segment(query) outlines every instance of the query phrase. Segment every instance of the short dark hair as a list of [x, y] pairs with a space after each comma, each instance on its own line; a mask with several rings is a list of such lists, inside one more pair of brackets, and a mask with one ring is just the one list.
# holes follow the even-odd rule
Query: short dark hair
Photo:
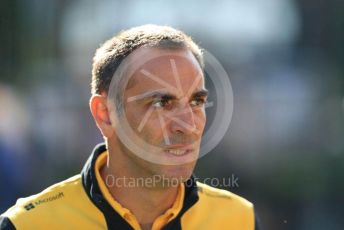
[[91, 90], [91, 94], [100, 94], [103, 92], [108, 92], [109, 86], [113, 75], [123, 59], [136, 49], [143, 46], [178, 48], [187, 48], [192, 52], [202, 69], [204, 65], [203, 60], [203, 54], [201, 48], [187, 35], [181, 31], [168, 26], [161, 26], [150, 24], [132, 28], [121, 32], [107, 41], [98, 48], [93, 59]]

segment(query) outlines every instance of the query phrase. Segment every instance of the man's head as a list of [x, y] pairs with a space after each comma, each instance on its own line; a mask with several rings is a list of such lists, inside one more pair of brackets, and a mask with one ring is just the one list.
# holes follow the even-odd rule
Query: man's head
[[[203, 69], [203, 59], [201, 50], [190, 38], [182, 32], [169, 27], [148, 25], [131, 29], [123, 32], [106, 42], [96, 53], [93, 64], [91, 110], [97, 124], [108, 143], [122, 152], [123, 156], [114, 156], [115, 160], [123, 159], [127, 167], [147, 175], [162, 175], [175, 178], [187, 179], [191, 174], [199, 153], [200, 143], [206, 120], [204, 106], [207, 96], [207, 92], [204, 85]], [[153, 164], [139, 157], [128, 149], [118, 137], [116, 129], [120, 124], [111, 124], [109, 108], [105, 102], [109, 92], [110, 83], [118, 67], [125, 61], [129, 59], [131, 64], [125, 67], [130, 76], [123, 76], [128, 79], [128, 83], [123, 90], [122, 106], [119, 112], [124, 114], [131, 128], [135, 132], [135, 136], [129, 137], [136, 143], [142, 140], [155, 148], [143, 147], [145, 152], [149, 152], [159, 157], [165, 165]]]
[[104, 92], [107, 92], [113, 75], [124, 58], [125, 58], [136, 49], [143, 46], [177, 49], [185, 48], [191, 51], [203, 69], [203, 57], [201, 49], [195, 44], [191, 38], [181, 31], [172, 28], [167, 26], [147, 25], [143, 26], [135, 27], [121, 32], [117, 35], [108, 40], [97, 50], [93, 60], [92, 79], [91, 88], [92, 94], [100, 94]]

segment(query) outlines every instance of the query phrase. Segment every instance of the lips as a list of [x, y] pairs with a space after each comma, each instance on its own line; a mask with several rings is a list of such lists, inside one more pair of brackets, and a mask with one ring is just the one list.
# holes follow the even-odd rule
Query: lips
[[186, 144], [180, 144], [178, 145], [171, 145], [164, 149], [164, 151], [167, 155], [168, 156], [172, 157], [185, 158], [185, 157], [187, 158], [192, 157], [193, 154], [190, 154], [194, 152], [194, 148], [192, 144], [184, 145]]
[[164, 151], [170, 154], [172, 154], [176, 156], [181, 156], [186, 154], [191, 151], [187, 149], [167, 149]]

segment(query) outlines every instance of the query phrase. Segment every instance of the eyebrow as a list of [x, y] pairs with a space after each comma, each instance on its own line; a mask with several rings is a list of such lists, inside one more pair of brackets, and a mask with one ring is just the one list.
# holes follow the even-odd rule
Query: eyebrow
[[173, 96], [173, 95], [168, 93], [167, 91], [162, 91], [160, 88], [159, 90], [155, 90], [147, 92], [134, 96], [128, 98], [127, 101], [128, 102], [130, 102], [138, 100], [146, 100], [150, 98], [154, 98], [163, 97], [164, 95], [168, 95]]
[[205, 89], [201, 89], [201, 90], [194, 92], [191, 97], [192, 98], [207, 97], [209, 93], [209, 91]]
[[[150, 99], [158, 98], [162, 98], [168, 100], [173, 100], [177, 99], [177, 96], [168, 92], [166, 89], [166, 91], [159, 89], [160, 90], [149, 91], [151, 92], [146, 92], [136, 96], [129, 97], [126, 102], [130, 102], [138, 100], [146, 101]], [[209, 93], [208, 90], [204, 89], [202, 89], [193, 93], [192, 92], [191, 98], [194, 98], [207, 97]]]

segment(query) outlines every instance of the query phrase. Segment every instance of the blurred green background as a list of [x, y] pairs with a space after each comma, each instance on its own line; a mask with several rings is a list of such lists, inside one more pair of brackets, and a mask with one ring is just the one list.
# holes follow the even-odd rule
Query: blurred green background
[[17, 198], [37, 193], [51, 184], [78, 173], [94, 146], [102, 140], [88, 109], [92, 58], [96, 48], [107, 39], [121, 30], [134, 26], [150, 23], [174, 26], [189, 34], [204, 48], [213, 54], [221, 63], [229, 74], [234, 94], [234, 110], [232, 122], [226, 135], [215, 149], [200, 160], [195, 173], [201, 178], [209, 177], [224, 178], [233, 175], [237, 176], [239, 186], [221, 186], [254, 202], [263, 229], [313, 229], [344, 229], [344, 181], [344, 75], [344, 2], [339, 0], [289, 0], [167, 1], [143, 1], [41, 0], [5, 0], [0, 2], [0, 185], [0, 214], [16, 202]]

